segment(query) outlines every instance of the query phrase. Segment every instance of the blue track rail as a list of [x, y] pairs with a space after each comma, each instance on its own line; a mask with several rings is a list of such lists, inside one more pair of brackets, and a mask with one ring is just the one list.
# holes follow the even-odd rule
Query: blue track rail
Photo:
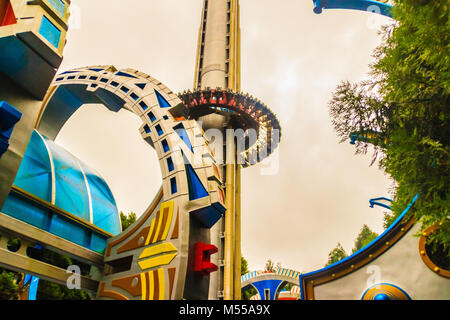
[[388, 4], [379, 1], [365, 0], [313, 0], [314, 6], [314, 12], [318, 14], [322, 13], [323, 9], [346, 9], [364, 11], [381, 14], [392, 18], [392, 6]]

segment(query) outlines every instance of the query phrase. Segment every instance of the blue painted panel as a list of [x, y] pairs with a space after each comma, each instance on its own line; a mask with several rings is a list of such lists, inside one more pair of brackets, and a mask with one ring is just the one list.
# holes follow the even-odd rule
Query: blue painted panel
[[167, 101], [159, 92], [155, 90], [155, 93], [159, 104], [161, 108], [170, 108], [171, 106]]
[[168, 157], [167, 160], [168, 171], [170, 172], [174, 170], [174, 164], [171, 157]]
[[93, 220], [93, 224], [102, 229], [114, 235], [118, 235], [121, 231], [120, 218], [114, 197], [105, 180], [99, 176], [101, 175], [81, 162], [81, 165], [87, 179], [92, 201]]
[[[264, 280], [260, 281], [254, 282], [252, 284], [257, 290], [261, 297], [261, 300], [273, 300], [275, 299], [275, 295], [279, 287], [282, 282], [282, 280]], [[269, 289], [270, 291], [270, 296], [268, 297], [265, 296], [265, 289]]]
[[139, 104], [144, 111], [147, 109], [148, 109], [148, 108], [147, 104], [143, 101], [142, 100]]
[[[53, 142], [33, 131], [22, 162], [15, 180], [14, 185], [26, 191], [47, 202], [52, 203], [52, 169], [50, 157], [46, 145], [51, 152], [55, 171], [55, 205], [60, 208], [72, 214], [89, 222], [91, 221], [89, 198], [90, 193], [92, 208], [92, 223], [103, 230], [115, 235], [121, 232], [120, 219], [115, 200], [108, 186], [98, 173], [79, 161], [72, 155]], [[14, 194], [10, 194], [4, 204], [3, 212], [18, 219], [58, 235], [72, 241], [70, 228], [66, 223], [63, 228], [49, 229], [50, 227], [55, 228], [55, 225], [49, 222], [48, 211]], [[79, 234], [89, 231], [83, 226], [81, 232], [76, 222], [71, 222]], [[103, 247], [105, 240], [98, 239], [96, 247]], [[76, 240], [78, 244], [85, 246], [90, 245], [80, 240]]]
[[202, 198], [207, 197], [209, 194], [203, 185], [201, 181], [193, 168], [190, 164], [185, 164], [186, 168], [186, 172], [188, 184], [189, 194], [189, 201], [194, 200]]
[[168, 144], [166, 140], [162, 140], [161, 142], [164, 152], [168, 152], [170, 149]]
[[60, 16], [63, 17], [65, 16], [66, 3], [61, 0], [47, 0], [47, 1]]
[[50, 158], [44, 143], [40, 135], [35, 131], [33, 131], [28, 145], [19, 169], [14, 182], [14, 185], [48, 202], [51, 202], [52, 186], [52, 175]]
[[90, 246], [91, 250], [92, 250], [99, 253], [104, 253], [104, 251], [106, 248], [107, 242], [106, 238], [95, 233], [92, 233], [91, 238], [91, 242]]
[[139, 96], [134, 93], [131, 93], [130, 96], [134, 101], [137, 101], [139, 98]]
[[152, 122], [156, 121], [156, 118], [152, 112], [149, 112], [148, 115], [150, 119]]
[[96, 94], [108, 108], [117, 110], [117, 111], [125, 105], [125, 101], [117, 95], [105, 89], [101, 88], [100, 88], [96, 90]]
[[55, 195], [56, 193], [55, 205], [60, 208], [85, 220], [90, 221], [89, 206], [89, 199], [85, 180], [77, 161], [75, 157], [52, 141], [44, 137], [52, 155], [55, 173]]
[[171, 191], [172, 195], [173, 194], [177, 193], [177, 187], [176, 178], [174, 177], [170, 179]]
[[[314, 6], [314, 12], [318, 14], [322, 13], [322, 9], [348, 9], [379, 13], [379, 14], [387, 16], [392, 17], [392, 6], [388, 4], [377, 1], [369, 0], [313, 0]], [[376, 7], [378, 11], [369, 10]]]
[[39, 282], [39, 278], [35, 276], [32, 276], [30, 282], [28, 298], [28, 300], [32, 301], [36, 300], [37, 295], [37, 291]]
[[190, 213], [204, 228], [208, 228], [208, 229], [215, 225], [217, 221], [221, 218], [224, 212], [222, 212], [218, 210], [213, 206], [210, 206], [203, 208], [193, 211]]
[[38, 32], [56, 48], [58, 48], [61, 35], [61, 31], [45, 16], [43, 16], [40, 28]]
[[7, 198], [2, 208], [2, 212], [12, 217], [25, 222], [36, 227], [56, 235], [82, 246], [97, 252], [102, 253], [106, 247], [106, 239], [103, 235], [98, 235], [92, 232], [85, 227], [63, 217], [50, 213], [45, 209], [11, 192]]
[[136, 77], [127, 73], [123, 72], [119, 72], [121, 71], [117, 72], [116, 71], [115, 75], [123, 76], [132, 78], [136, 78]]
[[155, 128], [159, 136], [163, 135], [164, 133], [160, 125], [159, 124], [155, 126]]
[[181, 123], [180, 123], [174, 127], [173, 128], [178, 135], [179, 135], [181, 139], [190, 149], [193, 153], [193, 148], [186, 130], [183, 124]]
[[82, 226], [75, 223], [61, 216], [55, 214], [52, 217], [50, 225], [49, 232], [63, 238], [75, 243], [86, 248], [90, 248], [90, 231]]
[[15, 125], [22, 117], [22, 113], [4, 101], [0, 101], [0, 157], [6, 152], [9, 146], [9, 140], [11, 136], [13, 129]]
[[6, 214], [12, 217], [25, 222], [36, 227], [41, 229], [46, 230], [49, 223], [49, 216], [47, 210], [37, 206], [22, 198], [12, 193], [10, 193], [6, 199], [2, 208], [1, 211]]
[[[10, 216], [61, 237], [82, 246], [100, 253], [102, 253], [106, 246], [106, 240], [104, 236], [95, 234], [86, 228], [76, 223], [56, 214], [49, 214], [47, 210], [39, 206], [12, 193], [7, 198], [2, 209], [2, 212]], [[49, 215], [51, 215], [51, 219], [49, 219]], [[90, 238], [92, 233], [92, 240]]]

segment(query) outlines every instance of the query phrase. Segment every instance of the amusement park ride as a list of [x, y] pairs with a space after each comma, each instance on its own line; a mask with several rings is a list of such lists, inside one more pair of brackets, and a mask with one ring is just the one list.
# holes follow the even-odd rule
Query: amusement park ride
[[[0, 266], [26, 274], [25, 283], [29, 285], [29, 299], [35, 298], [39, 278], [65, 285], [70, 274], [65, 270], [40, 260], [37, 252], [43, 249], [66, 255], [91, 266], [91, 274], [80, 276], [81, 287], [100, 299], [134, 300], [209, 299], [240, 300], [241, 288], [251, 285], [257, 289], [262, 299], [277, 299], [282, 284], [288, 282], [300, 286], [300, 299], [450, 299], [449, 271], [440, 269], [428, 258], [425, 247], [426, 232], [419, 241], [413, 236], [419, 229], [414, 219], [407, 214], [418, 197], [414, 198], [401, 216], [381, 235], [367, 246], [349, 257], [323, 269], [305, 274], [286, 269], [273, 274], [254, 273], [240, 276], [241, 169], [262, 161], [275, 150], [280, 140], [280, 124], [276, 117], [261, 101], [241, 92], [240, 25], [239, 0], [204, 0], [198, 43], [194, 89], [177, 95], [159, 81], [144, 73], [131, 69], [118, 70], [113, 66], [95, 66], [73, 69], [57, 74], [66, 40], [70, 0], [0, 0]], [[114, 112], [124, 109], [136, 114], [142, 121], [140, 135], [157, 153], [163, 179], [160, 190], [137, 221], [122, 233], [115, 200], [105, 180], [95, 171], [54, 142], [62, 127], [79, 107], [99, 102]], [[391, 16], [391, 6], [377, 1], [355, 0], [314, 0], [314, 13], [321, 13], [323, 9], [352, 9], [370, 11], [376, 5], [380, 14]], [[381, 278], [368, 286], [366, 271], [375, 266], [384, 269]], [[370, 141], [370, 137], [356, 133], [351, 141]], [[18, 237], [20, 245], [13, 250], [7, 240]], [[219, 145], [211, 144], [211, 131], [214, 138], [225, 137]], [[390, 199], [371, 199], [371, 205], [389, 206], [379, 201]], [[254, 136], [234, 134], [237, 132], [254, 132]]]

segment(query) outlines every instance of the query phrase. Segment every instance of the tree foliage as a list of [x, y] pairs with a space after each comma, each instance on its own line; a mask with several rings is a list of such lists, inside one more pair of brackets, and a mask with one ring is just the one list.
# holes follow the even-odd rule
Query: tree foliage
[[[372, 231], [368, 226], [364, 224], [359, 233], [354, 241], [354, 246], [352, 250], [352, 254], [361, 249], [378, 237], [378, 234]], [[328, 260], [325, 266], [327, 266], [337, 262], [349, 256], [348, 255], [345, 250], [339, 242], [336, 247], [330, 252], [328, 256]]]
[[[248, 286], [247, 288], [241, 290], [241, 300], [250, 300], [250, 298], [256, 294], [257, 294], [257, 290], [252, 286]], [[241, 275], [244, 275], [251, 271], [248, 268], [248, 262], [242, 255], [241, 257]]]
[[354, 253], [359, 250], [366, 246], [376, 238], [378, 237], [378, 234], [372, 231], [368, 226], [364, 224], [354, 243], [354, 248], [352, 249], [352, 253]]
[[242, 255], [241, 258], [241, 276], [247, 274], [249, 271], [248, 266], [248, 262]]
[[130, 212], [128, 215], [124, 214], [121, 210], [120, 215], [120, 216], [122, 227], [122, 231], [126, 230], [129, 226], [135, 222], [137, 218], [135, 213], [134, 212]]
[[347, 257], [348, 255], [345, 250], [342, 246], [341, 243], [337, 243], [337, 246], [330, 252], [328, 256], [328, 260], [326, 264], [325, 263], [325, 267], [337, 262]]
[[280, 262], [277, 262], [276, 264], [270, 259], [269, 258], [266, 262], [264, 270], [266, 272], [274, 273], [281, 268], [281, 266]]
[[36, 299], [39, 300], [90, 300], [90, 296], [86, 292], [82, 290], [70, 289], [65, 286], [54, 283], [40, 279], [38, 287], [37, 295]]
[[450, 256], [449, 184], [450, 178], [449, 147], [450, 135], [449, 125], [450, 103], [450, 41], [449, 5], [447, 0], [426, 1], [422, 0], [394, 0], [394, 16], [396, 23], [383, 28], [384, 42], [374, 51], [375, 62], [371, 67], [371, 80], [355, 84], [344, 82], [338, 86], [330, 103], [330, 113], [334, 127], [341, 141], [346, 141], [356, 132], [371, 140], [356, 142], [357, 153], [367, 153], [370, 142], [374, 147], [373, 163], [379, 158], [379, 165], [395, 182], [395, 197], [392, 205], [393, 213], [385, 215], [385, 226], [389, 225], [394, 219], [400, 215], [415, 195], [420, 194], [412, 212], [422, 224], [422, 230], [433, 224], [439, 224], [440, 230], [430, 235], [430, 241], [441, 244]]
[[0, 300], [14, 300], [18, 299], [20, 289], [19, 286], [20, 278], [20, 274], [2, 269], [0, 269]]

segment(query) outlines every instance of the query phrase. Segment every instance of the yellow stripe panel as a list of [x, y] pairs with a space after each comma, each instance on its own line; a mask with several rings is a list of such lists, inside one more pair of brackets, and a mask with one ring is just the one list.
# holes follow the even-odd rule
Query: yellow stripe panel
[[149, 273], [148, 271], [149, 281], [149, 291], [148, 300], [154, 300], [154, 283], [153, 272], [155, 271], [150, 271]]
[[155, 226], [155, 221], [156, 219], [154, 218], [151, 223], [150, 229], [148, 234], [147, 237], [145, 244], [147, 246], [150, 242], [150, 238], [152, 233]]
[[159, 284], [159, 300], [165, 300], [165, 284], [164, 269], [161, 268], [157, 270], [158, 274]]
[[168, 264], [176, 257], [177, 253], [172, 253], [174, 254], [167, 254], [159, 256], [142, 261], [138, 262], [138, 263], [142, 270], [152, 268], [163, 265], [167, 265]]
[[142, 300], [146, 300], [146, 295], [147, 291], [146, 284], [146, 280], [145, 273], [141, 273], [140, 276], [141, 280], [142, 294]]
[[164, 231], [161, 239], [159, 240], [161, 241], [166, 240], [168, 234], [172, 221], [174, 209], [174, 201], [169, 201], [171, 202], [167, 202], [169, 209], [168, 216]]
[[139, 259], [145, 258], [159, 254], [177, 251], [176, 247], [170, 242], [166, 242], [166, 243], [161, 244], [147, 248], [145, 249], [139, 257]]
[[[155, 217], [151, 222], [151, 226], [145, 243], [146, 246], [153, 243], [157, 242], [157, 240], [161, 241], [166, 240], [172, 221], [174, 208], [174, 200], [165, 202], [160, 205], [159, 213], [160, 211], [158, 222]], [[162, 226], [162, 223], [164, 215], [164, 209], [168, 208], [168, 215], [165, 226]], [[157, 239], [161, 228], [165, 228], [161, 239]], [[155, 228], [156, 230], [152, 239], [150, 238]]]
[[155, 243], [157, 239], [161, 226], [164, 214], [163, 213], [163, 205], [162, 203], [160, 210], [159, 218], [157, 222], [156, 223], [156, 231], [153, 237], [150, 241], [150, 243]]

